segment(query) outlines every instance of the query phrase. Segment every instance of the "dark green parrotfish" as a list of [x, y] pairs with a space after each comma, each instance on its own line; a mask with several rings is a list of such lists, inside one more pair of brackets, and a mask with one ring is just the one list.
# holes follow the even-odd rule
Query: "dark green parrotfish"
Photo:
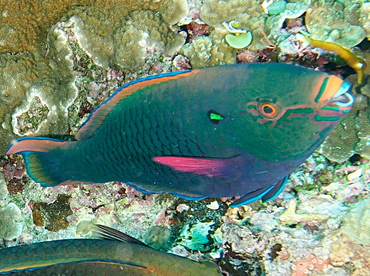
[[231, 207], [246, 204], [261, 198], [265, 202], [274, 198], [282, 191], [288, 175], [292, 172], [318, 147], [344, 114], [351, 109], [354, 98], [349, 92], [350, 84], [333, 75], [288, 64], [238, 64], [164, 74], [135, 81], [121, 87], [92, 113], [87, 121], [75, 135], [76, 141], [68, 142], [39, 137], [18, 139], [9, 147], [7, 154], [21, 153], [25, 159], [28, 173], [32, 179], [44, 186], [52, 186], [60, 184], [93, 183], [102, 183], [110, 181], [126, 182], [144, 193], [171, 193], [189, 199], [200, 199], [208, 197], [219, 197], [242, 196]]
[[170, 276], [191, 276], [195, 275], [204, 276], [221, 276], [222, 274], [217, 265], [209, 261], [198, 262], [171, 254], [164, 253], [153, 249], [147, 246], [143, 243], [129, 236], [118, 231], [102, 225], [95, 225], [95, 230], [100, 239], [70, 239], [44, 242], [21, 246], [11, 247], [0, 250], [0, 275], [30, 275], [34, 276], [57, 275], [63, 275], [84, 276], [88, 275], [123, 276], [138, 276], [147, 275]]

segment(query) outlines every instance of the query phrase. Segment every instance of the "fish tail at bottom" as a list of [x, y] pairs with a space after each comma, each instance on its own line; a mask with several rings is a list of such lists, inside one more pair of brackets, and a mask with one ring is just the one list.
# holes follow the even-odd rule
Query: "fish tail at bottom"
[[24, 158], [28, 174], [34, 181], [39, 183], [43, 186], [53, 186], [67, 181], [64, 176], [60, 168], [63, 164], [63, 152], [65, 151], [59, 148], [66, 143], [74, 143], [72, 142], [67, 142], [54, 139], [36, 137], [34, 138], [23, 138], [15, 140], [9, 147], [6, 154], [21, 154]]

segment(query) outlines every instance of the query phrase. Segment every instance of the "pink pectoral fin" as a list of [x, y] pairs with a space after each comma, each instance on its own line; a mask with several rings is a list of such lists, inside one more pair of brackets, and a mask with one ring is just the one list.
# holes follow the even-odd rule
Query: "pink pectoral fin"
[[153, 161], [170, 167], [176, 171], [185, 172], [202, 175], [215, 176], [222, 176], [225, 174], [225, 170], [229, 160], [227, 159], [218, 159], [200, 158], [184, 157], [164, 156], [156, 157], [152, 158]]

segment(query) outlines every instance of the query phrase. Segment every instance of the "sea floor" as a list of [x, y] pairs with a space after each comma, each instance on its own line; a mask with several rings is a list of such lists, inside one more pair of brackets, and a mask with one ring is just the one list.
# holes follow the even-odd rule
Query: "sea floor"
[[258, 202], [236, 208], [228, 208], [231, 198], [215, 199], [206, 199], [198, 202], [181, 199], [169, 194], [153, 195], [145, 195], [120, 182], [101, 184], [44, 188], [30, 180], [25, 173], [22, 157], [9, 155], [1, 160], [2, 170], [0, 188], [5, 194], [1, 201], [0, 218], [0, 236], [3, 240], [3, 246], [12, 246], [49, 240], [88, 237], [91, 223], [108, 225], [143, 241], [155, 248], [197, 260], [210, 259], [218, 262], [222, 269], [232, 275], [367, 275], [370, 264], [370, 198], [369, 194], [370, 180], [370, 164], [368, 160], [358, 158], [339, 164], [333, 164], [316, 152], [292, 175], [286, 188], [278, 198], [266, 204]]

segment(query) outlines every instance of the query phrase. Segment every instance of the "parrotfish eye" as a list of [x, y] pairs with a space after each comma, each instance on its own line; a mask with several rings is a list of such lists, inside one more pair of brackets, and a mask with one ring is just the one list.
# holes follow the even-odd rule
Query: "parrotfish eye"
[[265, 117], [270, 119], [275, 118], [278, 114], [278, 109], [277, 105], [271, 102], [262, 102], [261, 104], [260, 102], [258, 109], [260, 114]]

